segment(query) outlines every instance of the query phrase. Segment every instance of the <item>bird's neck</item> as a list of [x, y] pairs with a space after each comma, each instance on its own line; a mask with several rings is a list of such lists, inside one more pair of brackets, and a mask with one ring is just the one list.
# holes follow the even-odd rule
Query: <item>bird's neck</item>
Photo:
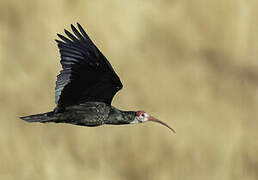
[[116, 125], [128, 124], [132, 121], [134, 120], [135, 116], [135, 112], [133, 111], [123, 111], [118, 109], [114, 107], [111, 107], [109, 115], [105, 123], [106, 124], [118, 124]]

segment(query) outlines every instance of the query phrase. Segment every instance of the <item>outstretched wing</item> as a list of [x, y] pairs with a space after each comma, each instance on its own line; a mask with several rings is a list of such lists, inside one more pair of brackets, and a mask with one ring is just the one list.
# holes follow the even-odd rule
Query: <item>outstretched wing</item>
[[71, 28], [74, 34], [74, 35], [68, 31], [64, 30], [67, 37], [57, 34], [62, 41], [56, 40], [60, 53], [61, 57], [61, 61], [62, 69], [57, 77], [55, 92], [55, 101], [58, 106], [64, 107], [89, 101], [93, 101], [104, 102], [110, 104], [115, 94], [122, 88], [122, 84], [119, 78], [113, 69], [111, 65], [102, 53], [98, 49], [90, 39], [84, 30], [78, 22], [77, 24], [79, 31], [71, 24]]

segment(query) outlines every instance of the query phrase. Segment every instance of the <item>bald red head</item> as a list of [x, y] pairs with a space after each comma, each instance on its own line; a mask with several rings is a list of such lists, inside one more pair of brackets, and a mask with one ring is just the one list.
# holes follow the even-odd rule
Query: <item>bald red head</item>
[[140, 116], [146, 112], [142, 111], [137, 111], [136, 114], [136, 116]]

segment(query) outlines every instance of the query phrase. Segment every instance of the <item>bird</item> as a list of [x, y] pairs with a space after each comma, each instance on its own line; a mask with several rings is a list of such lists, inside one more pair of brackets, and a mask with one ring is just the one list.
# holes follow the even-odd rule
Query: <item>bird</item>
[[60, 61], [62, 68], [57, 77], [55, 89], [55, 102], [56, 106], [53, 110], [49, 112], [21, 117], [19, 118], [28, 122], [51, 123], [64, 123], [81, 126], [94, 127], [104, 125], [117, 125], [134, 124], [148, 122], [154, 122], [159, 123], [168, 128], [175, 133], [174, 129], [164, 122], [159, 120], [156, 118], [141, 110], [137, 111], [127, 111], [121, 110], [111, 105], [112, 100], [114, 96], [123, 86], [120, 79], [107, 59], [96, 46], [79, 23], [77, 23], [77, 29], [72, 23], [71, 26], [72, 33], [65, 29], [64, 30], [65, 36], [57, 33], [59, 39], [55, 39], [60, 53]]

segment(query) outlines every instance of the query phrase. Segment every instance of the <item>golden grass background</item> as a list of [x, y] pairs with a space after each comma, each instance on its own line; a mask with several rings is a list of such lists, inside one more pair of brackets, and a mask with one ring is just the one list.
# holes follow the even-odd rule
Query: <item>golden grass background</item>
[[[158, 1], [137, 0], [125, 1], [113, 0], [105, 1], [97, 0], [93, 1], [31, 0], [21, 1], [13, 0], [5, 1], [1, 0], [0, 5], [0, 74], [1, 78], [0, 89], [0, 179], [9, 180], [106, 179], [150, 179], [161, 180], [180, 179], [217, 180], [240, 179], [251, 180], [258, 179], [258, 50], [258, 2], [254, 0], [244, 1], [224, 0], [168, 1], [164, 0]], [[128, 110], [144, 110], [167, 122], [177, 130], [176, 136], [160, 125], [149, 123], [131, 126], [104, 126], [95, 128], [79, 127], [62, 124], [29, 124], [17, 119], [21, 116], [49, 111], [54, 108], [54, 89], [56, 77], [60, 69], [58, 50], [54, 41], [57, 32], [63, 32], [63, 28], [70, 29], [70, 24], [80, 22], [101, 51], [105, 54], [119, 75], [125, 88], [117, 94], [113, 102], [114, 106]]]

